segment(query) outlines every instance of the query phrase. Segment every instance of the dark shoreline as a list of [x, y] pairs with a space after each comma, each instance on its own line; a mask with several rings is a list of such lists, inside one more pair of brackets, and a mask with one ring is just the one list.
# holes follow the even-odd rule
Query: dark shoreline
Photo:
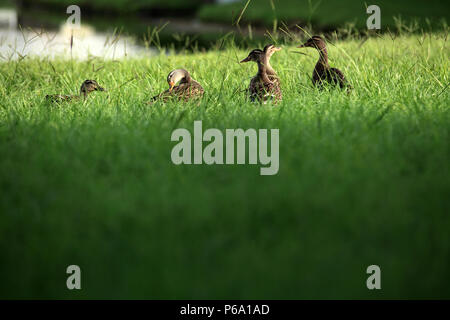
[[[220, 49], [224, 38], [234, 38], [234, 44], [240, 47], [253, 47], [262, 43], [273, 42], [267, 32], [273, 33], [271, 29], [259, 24], [252, 24], [252, 36], [250, 37], [248, 27], [244, 20], [239, 27], [228, 24], [200, 21], [196, 16], [197, 8], [175, 10], [167, 9], [145, 9], [137, 11], [118, 12], [117, 10], [97, 10], [90, 6], [83, 6], [82, 15], [82, 21], [93, 26], [100, 31], [115, 31], [136, 37], [140, 43], [144, 43], [154, 29], [165, 27], [157, 33], [157, 41], [149, 45], [190, 51], [201, 50]], [[41, 28], [52, 30], [57, 30], [61, 24], [70, 15], [66, 15], [66, 6], [50, 4], [38, 5], [29, 0], [16, 1], [16, 6], [19, 18], [18, 22], [22, 27]], [[296, 21], [287, 24], [288, 32], [296, 38], [301, 38], [305, 33], [296, 26], [298, 25], [314, 34], [323, 34], [329, 38], [338, 39], [347, 37], [349, 33], [341, 32], [341, 28], [331, 26], [313, 29], [306, 27], [306, 22]], [[386, 29], [375, 32], [353, 29], [350, 35], [365, 37], [387, 33], [397, 33], [392, 30]], [[278, 30], [278, 35], [274, 36], [277, 42], [289, 42], [291, 37]], [[280, 24], [282, 28], [286, 30], [286, 25]]]

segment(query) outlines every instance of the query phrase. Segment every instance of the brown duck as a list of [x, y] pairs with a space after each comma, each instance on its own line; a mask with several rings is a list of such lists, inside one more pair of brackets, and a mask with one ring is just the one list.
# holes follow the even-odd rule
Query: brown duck
[[258, 66], [258, 73], [251, 79], [250, 84], [248, 89], [248, 93], [251, 101], [257, 101], [264, 104], [271, 100], [275, 104], [282, 100], [282, 96], [281, 89], [279, 85], [276, 81], [271, 81], [267, 73], [267, 66], [266, 64], [268, 60], [267, 57], [268, 57], [264, 51], [259, 49], [253, 49], [249, 54], [247, 58], [243, 59], [240, 63], [245, 63], [251, 61], [256, 62]]
[[270, 80], [271, 81], [279, 88], [280, 94], [280, 101], [282, 98], [281, 82], [277, 73], [273, 68], [270, 63], [270, 59], [274, 53], [282, 50], [282, 48], [274, 46], [273, 44], [270, 44], [265, 46], [263, 50], [265, 54], [264, 63], [266, 67], [266, 72]]
[[352, 88], [348, 83], [343, 73], [339, 69], [335, 68], [331, 68], [328, 62], [328, 54], [325, 40], [319, 36], [314, 36], [307, 40], [304, 44], [299, 46], [298, 48], [303, 48], [308, 47], [315, 48], [319, 53], [319, 59], [314, 69], [312, 79], [314, 85], [320, 87], [318, 88], [323, 88], [324, 82], [327, 82], [333, 85], [337, 85], [341, 88], [346, 87], [348, 91]]
[[102, 87], [94, 80], [85, 80], [82, 84], [80, 90], [80, 95], [59, 95], [61, 94], [47, 95], [45, 99], [51, 102], [66, 102], [79, 99], [82, 98], [86, 99], [89, 93], [93, 92], [94, 91], [107, 91]]
[[192, 78], [187, 70], [183, 69], [178, 69], [171, 71], [167, 77], [167, 81], [169, 85], [169, 89], [152, 98], [149, 103], [152, 103], [158, 100], [162, 100], [164, 102], [173, 99], [186, 102], [190, 100], [198, 99], [202, 97], [204, 93], [204, 90], [200, 83], [196, 81]]

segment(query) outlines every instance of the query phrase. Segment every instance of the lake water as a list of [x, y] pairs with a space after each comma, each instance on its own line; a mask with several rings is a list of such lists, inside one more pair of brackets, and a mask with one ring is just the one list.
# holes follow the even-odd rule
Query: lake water
[[11, 9], [0, 9], [0, 60], [5, 61], [18, 59], [25, 56], [30, 57], [35, 56], [53, 58], [58, 57], [66, 59], [75, 59], [84, 60], [94, 57], [101, 57], [105, 59], [120, 59], [126, 57], [135, 57], [150, 56], [154, 51], [137, 44], [134, 38], [130, 37], [117, 37], [110, 33], [105, 33], [97, 32], [94, 27], [87, 25], [81, 25], [80, 28], [72, 29], [70, 25], [64, 24], [60, 26], [59, 30], [53, 31], [27, 28], [23, 29], [19, 29], [17, 23], [17, 14], [15, 10]]

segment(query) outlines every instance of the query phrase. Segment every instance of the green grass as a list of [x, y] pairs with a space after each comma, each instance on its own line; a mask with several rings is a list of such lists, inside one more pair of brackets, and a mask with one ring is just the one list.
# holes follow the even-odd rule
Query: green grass
[[[369, 3], [365, 1], [343, 0], [284, 0], [280, 1], [266, 0], [250, 0], [249, 4], [243, 15], [241, 20], [254, 24], [262, 24], [268, 26], [272, 26], [275, 20], [284, 22], [312, 23], [316, 28], [323, 29], [342, 27], [348, 23], [353, 23], [357, 29], [366, 29], [366, 21], [369, 16], [366, 12], [367, 5], [374, 4], [379, 6], [381, 10], [382, 29], [395, 29], [400, 24], [415, 25], [419, 28], [436, 29], [442, 28], [442, 20], [449, 20], [449, 5], [439, 0], [424, 1], [418, 0], [399, 0], [395, 1], [381, 0]], [[248, 0], [243, 0], [236, 3], [204, 5], [197, 14], [203, 20], [228, 23], [236, 21]]]
[[[371, 38], [360, 47], [359, 39], [330, 44], [331, 64], [343, 70], [355, 88], [351, 96], [334, 90], [320, 92], [312, 87], [309, 79], [318, 54], [305, 48], [307, 56], [295, 54], [289, 46], [271, 59], [283, 82], [284, 100], [279, 107], [253, 105], [245, 101], [243, 92], [257, 67], [236, 63], [248, 53], [229, 47], [226, 51], [127, 60], [75, 62], [28, 59], [0, 64], [0, 298], [245, 298], [249, 299], [348, 298], [450, 298], [449, 133], [449, 52], [445, 34]], [[174, 166], [170, 159], [172, 129], [180, 127], [192, 129], [194, 120], [203, 120], [203, 128], [280, 128], [280, 170], [277, 176], [259, 176], [259, 166]], [[171, 103], [149, 107], [144, 102], [167, 86], [165, 79], [170, 70], [180, 66], [186, 67], [207, 91], [201, 106]], [[49, 107], [43, 99], [47, 93], [76, 93], [82, 80], [94, 77], [110, 92], [93, 94], [88, 101]], [[70, 291], [65, 288], [67, 265], [78, 264], [82, 271], [82, 291]], [[375, 263], [382, 269], [382, 291], [366, 290], [366, 267]]]

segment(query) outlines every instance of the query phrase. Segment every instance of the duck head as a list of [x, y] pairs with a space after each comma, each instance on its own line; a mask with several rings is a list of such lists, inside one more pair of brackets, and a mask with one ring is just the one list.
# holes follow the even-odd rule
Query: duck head
[[276, 47], [275, 45], [271, 44], [267, 45], [266, 45], [263, 50], [267, 58], [270, 59], [270, 58], [274, 53], [282, 50], [282, 48], [280, 47]]
[[167, 81], [169, 85], [169, 89], [171, 92], [173, 88], [178, 82], [183, 83], [187, 83], [191, 81], [191, 79], [190, 75], [188, 71], [184, 69], [176, 69], [172, 71], [171, 71], [167, 77]]
[[240, 63], [244, 63], [252, 61], [254, 62], [261, 63], [263, 62], [265, 55], [264, 51], [263, 51], [259, 49], [253, 49], [249, 54], [247, 58], [243, 59]]
[[80, 91], [80, 93], [86, 97], [87, 95], [88, 94], [93, 91], [107, 91], [102, 87], [94, 80], [85, 80], [81, 86]]
[[303, 44], [297, 47], [300, 48], [311, 47], [316, 49], [318, 50], [322, 50], [326, 48], [326, 43], [324, 39], [322, 37], [318, 36], [314, 36], [309, 39]]

